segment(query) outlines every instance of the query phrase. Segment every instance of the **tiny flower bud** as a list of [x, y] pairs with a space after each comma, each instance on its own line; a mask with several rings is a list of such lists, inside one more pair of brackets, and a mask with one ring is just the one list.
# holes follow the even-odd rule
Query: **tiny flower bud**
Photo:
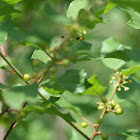
[[115, 89], [117, 86], [118, 85], [114, 85]]
[[121, 88], [119, 86], [118, 91], [121, 91]]
[[113, 84], [113, 81], [110, 81], [110, 84]]
[[112, 77], [113, 81], [115, 78], [116, 77]]
[[116, 72], [116, 74], [119, 74], [119, 72]]
[[129, 87], [125, 87], [124, 90], [127, 91], [129, 90]]
[[118, 86], [119, 86], [119, 83], [115, 84]]
[[87, 34], [86, 30], [83, 30], [83, 34]]

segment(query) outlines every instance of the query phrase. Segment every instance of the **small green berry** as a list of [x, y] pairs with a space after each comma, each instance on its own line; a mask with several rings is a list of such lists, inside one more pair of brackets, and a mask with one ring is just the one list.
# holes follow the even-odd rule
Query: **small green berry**
[[82, 122], [81, 125], [81, 127], [85, 128], [89, 125], [85, 122]]
[[27, 116], [26, 112], [23, 111], [19, 112], [16, 116], [16, 121], [20, 121]]
[[32, 77], [28, 74], [24, 74], [23, 79], [25, 82], [29, 81], [31, 78]]
[[103, 110], [104, 106], [100, 106], [99, 104], [98, 109], [99, 110]]
[[39, 67], [41, 65], [41, 61], [37, 59], [35, 59], [32, 61], [32, 65], [35, 67]]
[[105, 103], [107, 102], [107, 99], [104, 97], [102, 97], [102, 102]]
[[69, 59], [63, 59], [62, 62], [63, 65], [66, 66], [70, 63]]
[[37, 74], [38, 73], [34, 72], [32, 74], [32, 78], [35, 78]]
[[111, 100], [111, 105], [113, 109], [116, 105], [116, 101], [115, 100]]
[[118, 108], [115, 110], [115, 114], [118, 115], [119, 115], [123, 113], [123, 109], [121, 107], [119, 108]]
[[98, 119], [97, 122], [98, 124], [102, 124], [103, 120], [104, 119]]
[[102, 140], [108, 140], [108, 135], [105, 134], [101, 136], [102, 138]]
[[116, 104], [115, 109], [116, 111], [116, 109], [121, 108], [120, 104]]

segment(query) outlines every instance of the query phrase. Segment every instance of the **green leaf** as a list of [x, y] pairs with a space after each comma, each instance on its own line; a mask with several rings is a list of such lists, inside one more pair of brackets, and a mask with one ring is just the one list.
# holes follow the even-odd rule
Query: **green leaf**
[[83, 9], [79, 11], [78, 19], [78, 23], [82, 26], [88, 29], [93, 29], [97, 23], [102, 23], [102, 19], [100, 17], [93, 15], [86, 10], [84, 9]]
[[100, 95], [104, 92], [106, 88], [101, 85], [96, 75], [93, 75], [92, 77], [88, 79], [88, 82], [93, 85], [90, 87], [81, 94], [95, 95]]
[[107, 13], [113, 8], [117, 6], [117, 4], [111, 1], [110, 0], [107, 4], [107, 6], [105, 8], [104, 13], [106, 14]]
[[108, 2], [111, 2], [117, 5], [118, 6], [122, 7], [125, 8], [123, 7], [127, 8], [131, 8], [139, 12], [140, 12], [140, 7], [139, 9], [140, 1], [138, 0], [111, 0]]
[[[125, 61], [129, 61], [133, 58], [130, 58], [129, 54], [128, 56], [128, 50], [124, 49], [126, 50], [121, 51], [117, 51], [110, 53], [106, 54], [105, 57], [106, 58], [117, 58]], [[131, 51], [130, 50], [130, 52], [131, 52]]]
[[0, 30], [7, 32], [9, 37], [11, 37], [13, 40], [18, 41], [20, 42], [24, 40], [27, 36], [24, 31], [18, 28], [13, 26], [13, 25], [10, 21], [6, 21], [8, 22], [5, 22], [1, 24], [0, 25]]
[[132, 20], [130, 19], [127, 24], [132, 27], [136, 29], [140, 29], [140, 21], [138, 20]]
[[66, 71], [56, 82], [56, 86], [57, 85], [60, 87], [72, 92], [78, 93], [82, 93], [86, 88], [85, 81], [87, 74], [84, 70], [70, 70]]
[[22, 109], [28, 113], [30, 113], [34, 112], [40, 114], [45, 114], [46, 113], [60, 116], [62, 118], [67, 122], [75, 122], [74, 118], [69, 114], [71, 113], [63, 113], [58, 110], [55, 106], [51, 106], [50, 108], [38, 106], [28, 106], [30, 107], [26, 107]]
[[85, 138], [79, 133], [74, 129], [73, 128], [70, 140], [85, 140]]
[[118, 69], [122, 67], [124, 65], [125, 65], [126, 62], [123, 60], [115, 58], [106, 58], [102, 59], [103, 64], [110, 68], [111, 69]]
[[51, 61], [51, 59], [44, 51], [40, 50], [35, 50], [32, 55], [31, 59], [37, 59], [41, 61], [46, 64], [50, 61]]
[[63, 94], [60, 99], [57, 103], [57, 105], [58, 105], [63, 108], [69, 111], [72, 111], [72, 113], [77, 114], [79, 116], [81, 116], [81, 111], [79, 107], [72, 105], [71, 100], [70, 101], [67, 97], [67, 93], [65, 94]]
[[112, 69], [118, 69], [123, 66], [126, 62], [124, 61], [129, 61], [130, 59], [128, 52], [131, 48], [129, 46], [125, 46], [121, 44], [113, 38], [108, 38], [110, 39], [105, 40], [102, 45], [101, 52], [102, 57], [105, 57], [102, 60], [103, 63], [108, 67]]
[[1, 0], [0, 3], [0, 16], [2, 16], [8, 14], [14, 13], [18, 13], [21, 11], [14, 9], [14, 4], [15, 6], [17, 2], [18, 4], [19, 0], [12, 0], [14, 1], [10, 0]]
[[140, 138], [140, 130], [136, 129], [130, 129], [126, 131], [121, 131], [119, 134], [120, 136], [127, 140], [139, 140]]
[[53, 88], [49, 88], [46, 86], [43, 88], [50, 94], [56, 95], [57, 94], [62, 94], [65, 90], [65, 89], [57, 87]]
[[1, 0], [11, 5], [15, 5], [19, 2], [23, 0]]
[[109, 38], [103, 41], [103, 43], [101, 49], [101, 53], [104, 54], [111, 53], [115, 51], [123, 51], [125, 49], [132, 49], [130, 47], [126, 46], [125, 46], [121, 44], [113, 38], [111, 38], [113, 37]]
[[1, 83], [0, 84], [0, 89], [5, 89], [9, 88], [9, 87]]
[[93, 5], [93, 1], [89, 0], [75, 0], [71, 2], [69, 6], [66, 14], [68, 18], [76, 19], [78, 16], [80, 10], [83, 9], [87, 10], [88, 11], [91, 7]]
[[42, 106], [46, 107], [50, 107], [51, 106], [57, 101], [61, 98], [59, 97], [49, 96], [51, 97], [47, 100], [49, 101], [44, 101], [42, 104]]
[[37, 102], [38, 96], [37, 98], [38, 90], [38, 86], [39, 85], [35, 84], [31, 86], [19, 86], [7, 89], [2, 91], [2, 95], [4, 99], [4, 100], [11, 108], [16, 109], [20, 109], [22, 106], [26, 101], [30, 104]]
[[123, 75], [127, 75], [126, 76], [130, 75], [134, 73], [138, 70], [140, 70], [140, 67], [138, 66], [133, 67], [128, 69], [124, 69], [121, 71]]
[[5, 43], [7, 40], [7, 32], [1, 32], [0, 30], [0, 44], [5, 44]]
[[130, 16], [130, 19], [127, 24], [132, 27], [136, 29], [140, 29], [140, 13], [136, 11], [132, 10], [134, 9], [126, 8], [122, 8], [123, 10], [127, 12]]

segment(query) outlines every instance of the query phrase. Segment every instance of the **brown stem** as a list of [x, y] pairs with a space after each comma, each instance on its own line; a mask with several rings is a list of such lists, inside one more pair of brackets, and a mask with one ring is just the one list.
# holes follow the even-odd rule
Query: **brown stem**
[[12, 130], [14, 125], [16, 122], [14, 119], [11, 125], [3, 139], [4, 140], [6, 140], [8, 136]]
[[[100, 124], [98, 124], [96, 128], [95, 126], [95, 128], [92, 135], [90, 140], [92, 140], [97, 136], [95, 135], [100, 135], [97, 133], [100, 126]], [[108, 105], [109, 101], [111, 101], [114, 95], [117, 90], [117, 88], [116, 86], [112, 93], [107, 103]], [[102, 113], [100, 117], [100, 119], [104, 119], [103, 118], [106, 112], [106, 108], [104, 108]]]
[[[76, 126], [71, 122], [69, 121], [70, 122], [66, 121], [68, 123], [75, 129], [84, 137], [88, 140], [90, 140], [90, 138], [84, 133]], [[48, 101], [48, 99], [43, 95], [39, 92], [38, 93], [44, 100]], [[54, 105], [53, 106], [61, 113], [59, 109]]]
[[77, 130], [80, 134], [88, 140], [90, 140], [90, 138], [77, 127], [71, 122], [68, 122], [71, 126]]
[[[6, 134], [5, 135], [3, 140], [6, 140], [12, 130], [19, 122], [16, 122], [16, 120], [13, 120], [13, 121]], [[27, 103], [26, 101], [22, 107], [23, 109], [27, 104]]]
[[[15, 71], [18, 76], [23, 80], [23, 76], [15, 67], [4, 55], [0, 52], [0, 55], [6, 62], [13, 70], [14, 71]], [[25, 82], [28, 84], [29, 84], [29, 82]]]
[[84, 120], [90, 124], [91, 124], [91, 126], [95, 127], [95, 125], [85, 118], [86, 117], [81, 116], [83, 120]]

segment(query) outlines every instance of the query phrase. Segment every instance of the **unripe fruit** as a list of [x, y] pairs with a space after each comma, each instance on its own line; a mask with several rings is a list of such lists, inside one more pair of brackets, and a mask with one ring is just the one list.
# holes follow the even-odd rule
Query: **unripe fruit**
[[108, 135], [105, 134], [101, 136], [102, 138], [102, 140], [108, 140]]
[[66, 66], [70, 63], [69, 59], [63, 59], [62, 62], [63, 65]]
[[34, 72], [32, 74], [32, 78], [35, 78], [37, 74], [38, 73]]
[[113, 109], [116, 105], [116, 101], [115, 100], [111, 100], [111, 105]]
[[115, 110], [115, 114], [118, 115], [122, 114], [123, 113], [123, 109], [122, 108], [118, 108]]
[[98, 119], [97, 122], [98, 124], [102, 124], [103, 120], [102, 119]]
[[98, 110], [102, 110], [104, 107], [105, 106], [98, 106]]
[[104, 97], [102, 97], [102, 102], [105, 103], [107, 102], [107, 99]]
[[81, 127], [85, 128], [89, 125], [85, 122], [82, 122], [81, 125]]
[[32, 61], [32, 65], [35, 67], [39, 67], [41, 65], [41, 61], [37, 59], [35, 59]]
[[116, 104], [115, 109], [116, 111], [116, 109], [121, 108], [120, 104]]
[[31, 78], [29, 74], [24, 74], [23, 79], [25, 82], [29, 81]]
[[56, 67], [51, 67], [50, 70], [50, 72], [54, 73], [57, 72], [58, 68]]
[[23, 111], [19, 112], [16, 116], [16, 121], [20, 121], [28, 115]]

